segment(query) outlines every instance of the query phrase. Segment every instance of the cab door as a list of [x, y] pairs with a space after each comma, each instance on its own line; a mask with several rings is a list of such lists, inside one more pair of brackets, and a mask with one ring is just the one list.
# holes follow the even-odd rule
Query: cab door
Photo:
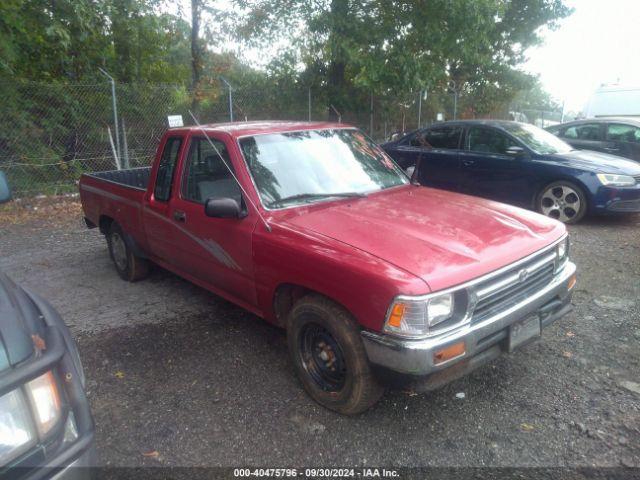
[[173, 193], [173, 186], [180, 156], [184, 148], [184, 137], [179, 134], [166, 136], [160, 150], [162, 152], [157, 160], [157, 169], [150, 179], [153, 184], [153, 189], [145, 195], [142, 215], [144, 228], [150, 253], [159, 259], [173, 265], [177, 265], [175, 253], [177, 248], [170, 208], [170, 200]]
[[[256, 212], [247, 210], [241, 189], [231, 172], [240, 168], [240, 158], [233, 159], [230, 153], [232, 146], [225, 134], [208, 133], [210, 139], [195, 133], [190, 136], [181, 167], [182, 174], [176, 181], [176, 192], [170, 200], [170, 215], [177, 240], [177, 254], [181, 269], [215, 290], [251, 305], [257, 305], [252, 253], [252, 235], [257, 219]], [[205, 215], [205, 201], [213, 197], [233, 198], [242, 204], [246, 213], [245, 218], [212, 218]]]

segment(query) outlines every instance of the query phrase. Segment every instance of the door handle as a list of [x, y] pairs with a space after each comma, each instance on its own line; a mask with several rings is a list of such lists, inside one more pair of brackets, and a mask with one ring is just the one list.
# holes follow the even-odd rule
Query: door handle
[[186, 220], [186, 213], [182, 211], [176, 210], [173, 212], [173, 216], [175, 220], [181, 222], [185, 222]]
[[463, 160], [463, 162], [462, 162], [464, 166], [471, 166], [475, 164], [476, 163], [475, 160]]
[[611, 152], [616, 152], [620, 150], [619, 148], [611, 147], [604, 147], [604, 150]]

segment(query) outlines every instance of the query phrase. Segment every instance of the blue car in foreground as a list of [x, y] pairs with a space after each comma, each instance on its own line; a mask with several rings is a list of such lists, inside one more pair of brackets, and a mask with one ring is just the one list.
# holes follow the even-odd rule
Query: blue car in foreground
[[428, 128], [412, 132], [397, 140], [383, 144], [382, 148], [404, 169], [414, 167], [413, 180], [423, 185], [479, 196], [531, 209], [566, 223], [576, 223], [587, 214], [625, 213], [640, 212], [640, 164], [613, 155], [585, 150], [577, 150], [550, 133], [532, 125], [515, 122], [491, 120], [470, 120], [438, 123]]

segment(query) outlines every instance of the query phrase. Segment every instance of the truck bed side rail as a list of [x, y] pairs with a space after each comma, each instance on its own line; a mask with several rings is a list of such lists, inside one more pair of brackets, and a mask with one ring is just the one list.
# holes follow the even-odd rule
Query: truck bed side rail
[[150, 166], [121, 170], [117, 170], [88, 173], [84, 175], [95, 178], [124, 186], [141, 190], [146, 190], [150, 178], [151, 168]]

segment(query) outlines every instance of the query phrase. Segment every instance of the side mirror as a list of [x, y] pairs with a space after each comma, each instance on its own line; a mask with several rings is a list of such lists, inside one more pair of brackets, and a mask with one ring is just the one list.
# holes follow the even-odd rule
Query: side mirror
[[4, 172], [0, 171], [0, 204], [7, 202], [11, 199], [11, 192], [9, 188], [8, 182], [4, 173]]
[[524, 155], [525, 151], [522, 147], [516, 146], [511, 146], [513, 147], [509, 147], [506, 151], [506, 154], [511, 156], [518, 157]]
[[232, 198], [226, 197], [211, 197], [206, 200], [204, 208], [205, 208], [205, 215], [209, 217], [218, 218], [243, 218], [247, 215], [238, 201]]

